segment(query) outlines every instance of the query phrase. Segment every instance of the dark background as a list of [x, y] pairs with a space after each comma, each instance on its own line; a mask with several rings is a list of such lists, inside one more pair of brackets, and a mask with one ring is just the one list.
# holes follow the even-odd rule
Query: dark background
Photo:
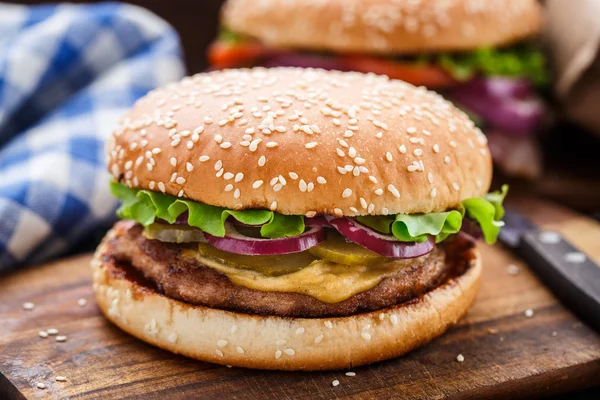
[[[545, 135], [542, 140], [545, 156], [545, 171], [541, 180], [533, 183], [510, 179], [503, 176], [497, 176], [498, 181], [510, 183], [512, 192], [527, 192], [551, 198], [585, 213], [600, 219], [600, 139], [571, 124], [561, 121], [560, 111], [556, 116], [558, 125]], [[170, 23], [179, 33], [189, 74], [203, 71], [207, 67], [205, 53], [206, 48], [214, 38], [218, 30], [219, 9], [224, 0], [134, 0], [127, 2], [149, 9]], [[577, 399], [600, 399], [599, 389], [592, 389], [564, 396], [555, 397], [551, 400], [562, 398]], [[9, 1], [24, 4], [39, 4], [53, 2], [42, 0]], [[97, 240], [87, 241], [85, 248], [94, 249]], [[75, 1], [75, 3], [90, 3], [95, 1]]]

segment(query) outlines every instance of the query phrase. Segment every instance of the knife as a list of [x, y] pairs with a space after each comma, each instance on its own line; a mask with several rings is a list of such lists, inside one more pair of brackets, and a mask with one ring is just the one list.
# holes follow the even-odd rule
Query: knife
[[576, 248], [557, 232], [539, 229], [530, 222], [516, 210], [507, 207], [504, 219], [505, 226], [501, 230], [499, 238], [502, 243], [516, 252], [561, 301], [585, 322], [600, 333], [600, 267], [588, 256]]

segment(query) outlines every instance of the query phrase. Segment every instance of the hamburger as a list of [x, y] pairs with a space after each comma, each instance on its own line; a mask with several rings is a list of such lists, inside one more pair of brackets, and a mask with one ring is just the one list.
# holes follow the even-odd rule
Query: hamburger
[[463, 110], [488, 134], [494, 159], [502, 170], [509, 174], [530, 178], [538, 177], [541, 172], [541, 158], [536, 138], [544, 119], [544, 103], [540, 98], [548, 79], [544, 57], [532, 40], [540, 31], [542, 20], [541, 8], [537, 0], [340, 0], [318, 1], [292, 0], [227, 0], [223, 8], [221, 33], [209, 50], [208, 59], [213, 69], [255, 66], [287, 66], [310, 67], [381, 74], [441, 92]]
[[118, 221], [101, 242], [92, 261], [94, 291], [101, 311], [118, 327], [142, 340], [169, 351], [213, 363], [252, 368], [286, 370], [322, 370], [347, 368], [397, 357], [436, 338], [465, 314], [475, 297], [481, 274], [481, 260], [474, 237], [482, 236], [489, 244], [495, 241], [500, 229], [505, 191], [488, 194], [492, 172], [490, 153], [484, 136], [467, 115], [435, 93], [384, 76], [312, 69], [258, 68], [201, 73], [147, 94], [135, 104], [108, 139], [107, 154], [112, 193], [122, 201]]

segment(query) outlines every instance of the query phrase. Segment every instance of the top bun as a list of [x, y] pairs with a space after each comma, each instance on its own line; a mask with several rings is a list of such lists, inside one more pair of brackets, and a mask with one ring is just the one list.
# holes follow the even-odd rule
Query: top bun
[[107, 144], [109, 172], [128, 186], [158, 191], [208, 204], [235, 209], [269, 209], [285, 214], [379, 215], [383, 214], [436, 212], [458, 207], [463, 199], [482, 196], [489, 188], [492, 172], [491, 159], [485, 136], [464, 113], [435, 93], [383, 76], [357, 73], [294, 68], [257, 68], [202, 73], [150, 93], [138, 101], [121, 122]]
[[310, 49], [327, 51], [402, 54], [420, 52], [453, 51], [472, 50], [480, 47], [505, 45], [528, 37], [540, 31], [542, 15], [538, 0], [311, 0], [228, 0], [223, 10], [223, 24], [233, 31], [251, 36], [273, 47]]

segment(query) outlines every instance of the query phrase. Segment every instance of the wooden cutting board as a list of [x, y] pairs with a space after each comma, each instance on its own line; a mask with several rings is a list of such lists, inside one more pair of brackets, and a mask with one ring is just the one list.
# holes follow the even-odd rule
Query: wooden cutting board
[[[180, 357], [149, 346], [118, 330], [104, 319], [95, 305], [90, 284], [89, 254], [22, 271], [0, 279], [0, 398], [119, 398], [128, 397], [150, 399], [206, 398], [267, 399], [323, 399], [341, 397], [361, 399], [474, 398], [529, 398], [535, 395], [558, 393], [600, 384], [600, 337], [559, 304], [523, 263], [499, 246], [483, 246], [484, 270], [482, 286], [475, 304], [463, 320], [442, 337], [402, 358], [352, 370], [357, 376], [345, 376], [344, 371], [309, 373], [268, 372], [216, 366]], [[563, 208], [537, 200], [523, 199], [515, 203], [538, 224], [561, 232], [581, 249], [600, 262], [600, 225]], [[38, 331], [56, 327], [68, 340], [57, 343], [54, 337], [39, 338]], [[520, 266], [518, 275], [508, 274], [509, 264]], [[24, 302], [35, 302], [35, 308], [28, 312], [21, 307]], [[534, 316], [528, 319], [524, 313], [528, 309], [534, 310]], [[56, 376], [66, 376], [67, 382], [56, 382]], [[77, 305], [80, 298], [88, 300], [86, 306]], [[455, 361], [458, 354], [464, 355], [464, 363]], [[45, 383], [46, 389], [37, 389], [37, 382]], [[332, 387], [333, 380], [339, 380], [339, 386]]]

